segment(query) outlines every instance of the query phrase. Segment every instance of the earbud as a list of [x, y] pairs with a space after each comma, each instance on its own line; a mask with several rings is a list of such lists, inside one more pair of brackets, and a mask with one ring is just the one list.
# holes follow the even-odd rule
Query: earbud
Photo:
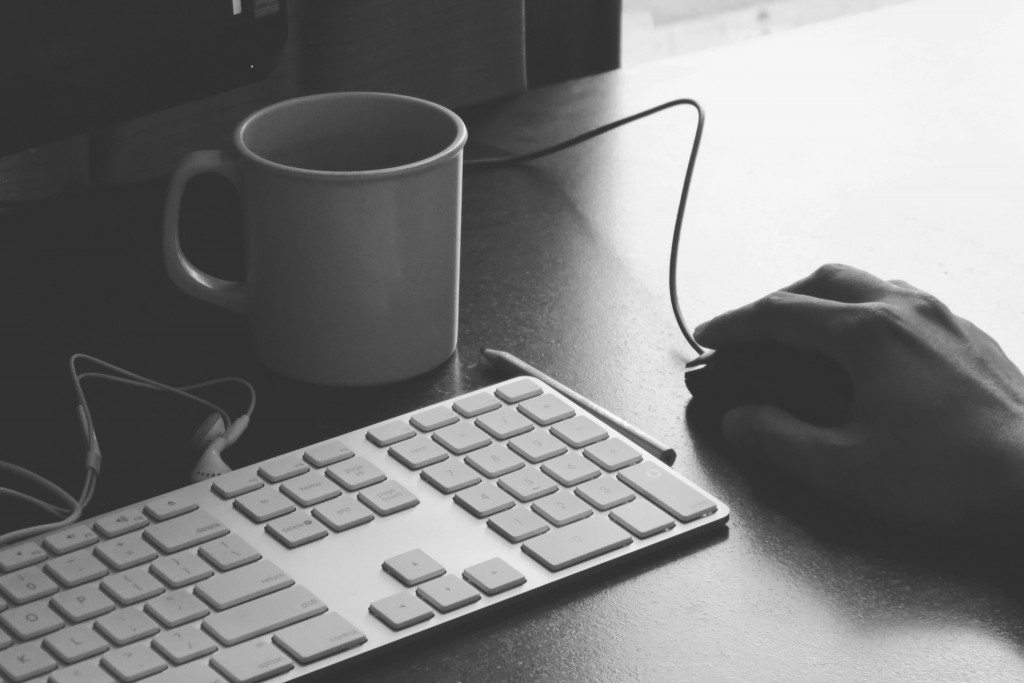
[[197, 482], [230, 472], [231, 468], [222, 459], [222, 451], [237, 441], [249, 424], [249, 415], [243, 415], [236, 419], [229, 428], [225, 429], [223, 420], [219, 414], [213, 414], [204, 421], [192, 436], [191, 443], [205, 449], [190, 476], [192, 482]]
[[213, 413], [205, 419], [192, 435], [190, 439], [190, 444], [195, 450], [200, 451], [205, 450], [216, 438], [224, 435], [226, 430], [225, 424], [223, 419], [219, 413]]
[[197, 482], [224, 474], [232, 470], [223, 460], [221, 456], [221, 450], [227, 446], [226, 438], [222, 437], [217, 437], [205, 450], [191, 473], [190, 478], [193, 483]]

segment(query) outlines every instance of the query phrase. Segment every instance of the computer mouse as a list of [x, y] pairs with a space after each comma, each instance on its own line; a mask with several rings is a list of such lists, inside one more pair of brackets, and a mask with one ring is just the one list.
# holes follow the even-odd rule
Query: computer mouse
[[708, 351], [686, 364], [685, 382], [693, 397], [693, 408], [701, 414], [718, 419], [728, 410], [742, 405], [774, 405], [805, 421], [822, 426], [839, 426], [847, 421], [853, 398], [853, 388], [848, 372], [835, 361], [821, 354], [803, 351], [772, 342], [730, 346]]

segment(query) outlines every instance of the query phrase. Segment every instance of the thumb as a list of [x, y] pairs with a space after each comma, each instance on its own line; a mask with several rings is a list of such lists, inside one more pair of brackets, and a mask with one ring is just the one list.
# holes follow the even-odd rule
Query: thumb
[[812, 486], [829, 488], [841, 474], [846, 463], [839, 453], [840, 448], [837, 430], [809, 424], [774, 406], [743, 406], [726, 412], [722, 421], [722, 433], [728, 443], [747, 456], [792, 473]]

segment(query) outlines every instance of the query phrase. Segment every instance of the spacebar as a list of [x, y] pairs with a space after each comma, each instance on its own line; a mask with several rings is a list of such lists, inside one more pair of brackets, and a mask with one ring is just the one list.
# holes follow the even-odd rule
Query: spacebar
[[557, 571], [619, 548], [632, 542], [632, 537], [619, 526], [602, 516], [594, 516], [547, 533], [523, 544], [522, 550], [552, 571]]
[[215, 636], [223, 645], [233, 645], [270, 632], [327, 611], [327, 606], [307, 589], [301, 586], [293, 586], [269, 596], [248, 602], [226, 611], [215, 614], [204, 620], [203, 629]]

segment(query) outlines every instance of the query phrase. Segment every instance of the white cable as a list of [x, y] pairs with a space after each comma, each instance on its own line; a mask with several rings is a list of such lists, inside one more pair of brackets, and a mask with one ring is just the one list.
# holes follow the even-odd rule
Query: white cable
[[[226, 443], [233, 443], [245, 429], [255, 408], [256, 392], [251, 383], [241, 377], [226, 377], [188, 385], [172, 386], [147, 378], [86, 354], [73, 354], [68, 360], [78, 404], [77, 408], [83, 437], [86, 444], [86, 473], [81, 493], [77, 500], [60, 487], [41, 476], [21, 466], [0, 460], [0, 469], [24, 477], [61, 500], [67, 507], [51, 503], [26, 493], [5, 487], [0, 487], [0, 493], [38, 507], [54, 515], [64, 515], [64, 519], [34, 526], [0, 535], [0, 546], [11, 544], [47, 531], [58, 529], [78, 521], [94, 496], [100, 470], [101, 456], [93, 420], [81, 384], [82, 379], [97, 379], [146, 389], [164, 391], [186, 398], [216, 412], [224, 421], [227, 432], [231, 437]], [[226, 411], [215, 404], [189, 392], [225, 383], [241, 384], [249, 393], [249, 406], [244, 414], [232, 422]], [[81, 360], [91, 362], [121, 376], [95, 372], [79, 373], [75, 364]]]

